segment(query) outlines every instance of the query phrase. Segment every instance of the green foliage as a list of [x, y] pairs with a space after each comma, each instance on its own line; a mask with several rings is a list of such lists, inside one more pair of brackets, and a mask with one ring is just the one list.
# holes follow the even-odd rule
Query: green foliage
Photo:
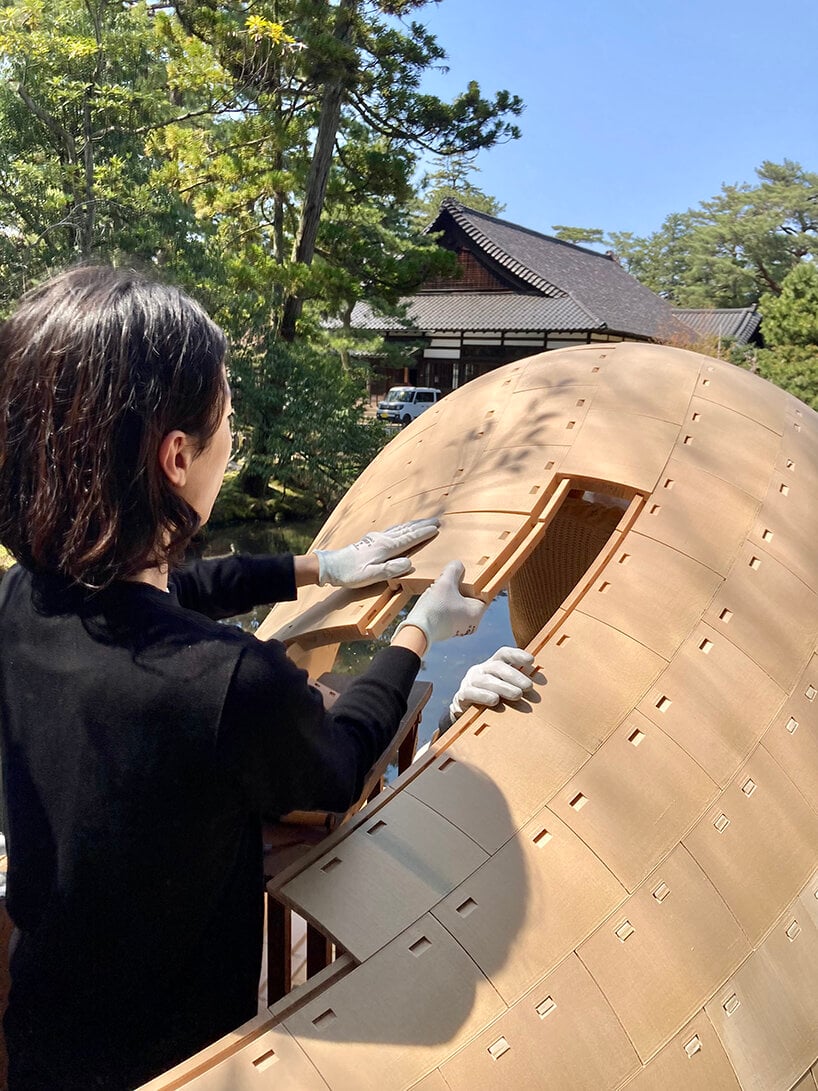
[[751, 346], [742, 346], [734, 349], [731, 357], [733, 362], [754, 372], [792, 394], [818, 412], [818, 345], [783, 345], [775, 348], [757, 349]]
[[585, 228], [567, 225], [552, 225], [552, 231], [555, 238], [575, 244], [584, 245], [603, 245], [605, 241], [604, 231], [597, 228]]
[[[361, 380], [350, 368], [357, 347], [347, 320], [356, 300], [392, 307], [426, 277], [448, 269], [452, 258], [419, 232], [409, 210], [415, 195], [414, 179], [421, 154], [466, 155], [519, 135], [520, 100], [504, 91], [486, 98], [474, 82], [450, 102], [422, 93], [422, 74], [445, 59], [444, 49], [416, 18], [428, 0], [182, 0], [166, 5], [119, 0], [7, 0], [0, 17], [0, 314], [32, 283], [54, 268], [86, 258], [132, 261], [159, 269], [198, 295], [230, 334], [249, 480], [262, 470], [289, 482], [308, 478], [327, 504], [379, 445], [380, 434], [360, 419]], [[317, 347], [334, 339], [339, 351], [282, 350], [275, 339], [292, 339], [303, 310], [300, 329]], [[327, 318], [341, 320], [337, 334], [326, 333]]]
[[334, 504], [389, 438], [380, 424], [364, 416], [363, 398], [365, 385], [362, 374], [342, 371], [330, 353], [318, 351], [305, 344], [291, 344], [270, 340], [266, 347], [243, 345], [231, 358], [231, 374], [235, 403], [241, 413], [243, 441], [249, 450], [243, 476], [264, 483], [273, 475], [281, 485], [309, 492], [324, 509]]
[[492, 196], [487, 194], [472, 182], [472, 176], [480, 172], [475, 163], [475, 154], [452, 154], [434, 157], [432, 168], [423, 175], [420, 182], [420, 196], [411, 204], [411, 215], [418, 228], [422, 230], [434, 220], [444, 199], [451, 198], [472, 209], [493, 216], [499, 216], [506, 207]]
[[818, 174], [804, 170], [799, 164], [788, 160], [779, 165], [766, 161], [757, 169], [758, 184], [724, 185], [717, 196], [684, 213], [673, 213], [653, 235], [641, 238], [628, 233], [611, 233], [611, 243], [628, 269], [637, 279], [681, 307], [738, 307], [757, 302], [762, 292], [777, 295], [788, 272], [807, 258], [818, 258]]
[[767, 293], [761, 297], [760, 308], [763, 318], [764, 339], [767, 346], [818, 346], [818, 270], [813, 263], [804, 261], [795, 266], [782, 281], [779, 294]]

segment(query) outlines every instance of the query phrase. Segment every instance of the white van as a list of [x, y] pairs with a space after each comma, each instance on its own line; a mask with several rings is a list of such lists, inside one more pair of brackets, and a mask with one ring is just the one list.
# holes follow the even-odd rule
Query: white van
[[391, 388], [384, 399], [377, 405], [377, 418], [384, 421], [402, 424], [408, 424], [425, 410], [441, 399], [442, 395], [440, 389], [418, 387], [401, 386]]

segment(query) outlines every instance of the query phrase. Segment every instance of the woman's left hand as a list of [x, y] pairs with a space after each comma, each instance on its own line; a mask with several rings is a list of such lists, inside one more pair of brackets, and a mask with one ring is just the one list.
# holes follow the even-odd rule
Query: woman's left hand
[[425, 518], [412, 521], [394, 526], [384, 531], [371, 532], [352, 545], [333, 551], [316, 551], [319, 564], [319, 586], [329, 585], [347, 588], [358, 588], [408, 574], [414, 569], [409, 558], [400, 554], [438, 535], [440, 523], [438, 518]]

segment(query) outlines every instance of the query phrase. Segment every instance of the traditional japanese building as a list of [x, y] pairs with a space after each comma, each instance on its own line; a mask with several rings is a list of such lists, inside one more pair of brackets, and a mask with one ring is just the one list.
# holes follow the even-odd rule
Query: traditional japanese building
[[686, 315], [713, 315], [725, 312], [679, 312], [626, 272], [613, 255], [594, 251], [465, 207], [453, 199], [446, 199], [428, 232], [439, 235], [439, 244], [457, 255], [459, 277], [428, 280], [416, 294], [403, 300], [405, 318], [378, 314], [366, 303], [358, 303], [352, 313], [352, 327], [383, 333], [391, 343], [404, 342], [407, 350], [405, 368], [383, 374], [381, 387], [396, 381], [450, 390], [501, 365], [536, 352], [592, 342], [643, 341], [690, 346], [697, 341], [697, 326], [685, 321]]

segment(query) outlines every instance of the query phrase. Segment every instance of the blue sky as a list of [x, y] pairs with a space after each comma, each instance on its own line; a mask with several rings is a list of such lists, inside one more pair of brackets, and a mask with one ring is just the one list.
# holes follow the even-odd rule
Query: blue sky
[[817, 0], [580, 0], [559, 4], [546, 0], [444, 0], [423, 10], [420, 17], [449, 53], [449, 74], [431, 74], [424, 87], [449, 99], [476, 78], [485, 93], [504, 88], [523, 97], [522, 139], [481, 154], [475, 183], [507, 205], [503, 217], [547, 233], [555, 223], [646, 233], [657, 229], [667, 214], [685, 210], [716, 194], [723, 183], [752, 182], [762, 160], [794, 159], [810, 170], [818, 170], [818, 67], [814, 46], [818, 38]]

